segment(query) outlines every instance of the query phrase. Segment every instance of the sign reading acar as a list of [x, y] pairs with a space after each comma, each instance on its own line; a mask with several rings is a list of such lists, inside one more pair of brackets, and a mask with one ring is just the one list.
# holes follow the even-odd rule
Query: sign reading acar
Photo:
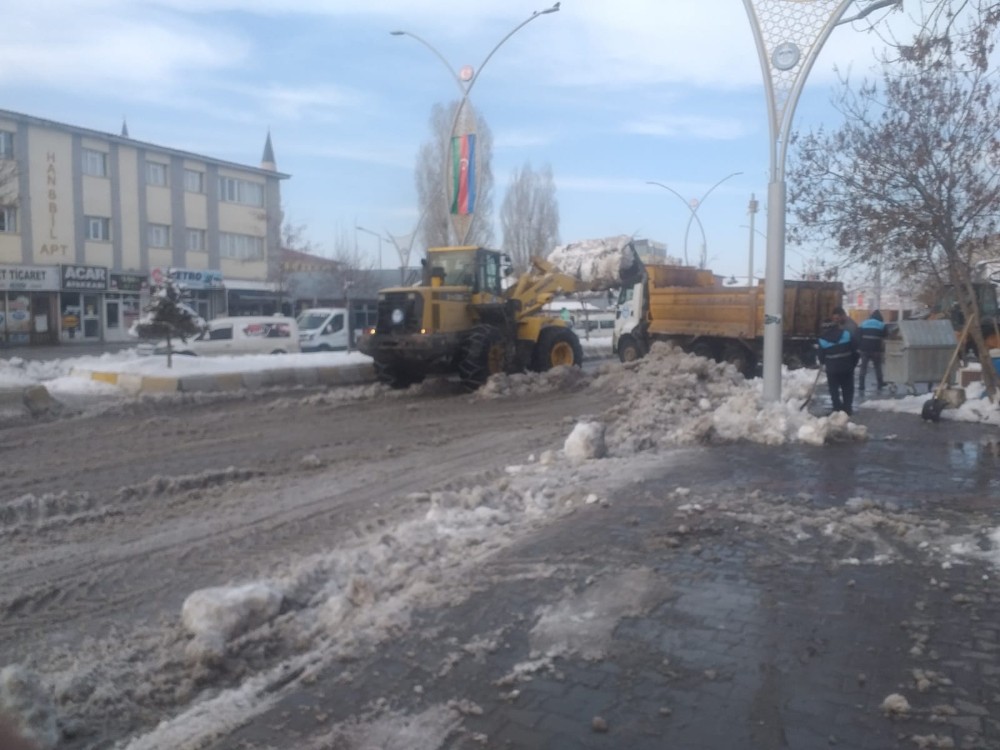
[[104, 267], [91, 266], [63, 265], [61, 270], [62, 288], [67, 289], [90, 290], [106, 290], [108, 286], [108, 269]]

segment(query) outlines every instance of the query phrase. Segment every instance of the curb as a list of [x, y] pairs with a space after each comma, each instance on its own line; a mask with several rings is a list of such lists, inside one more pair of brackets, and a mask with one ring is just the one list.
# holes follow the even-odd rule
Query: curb
[[375, 381], [374, 367], [370, 364], [360, 363], [338, 367], [278, 368], [241, 373], [200, 374], [172, 376], [156, 376], [108, 371], [72, 370], [71, 375], [82, 377], [116, 386], [129, 393], [218, 392], [246, 389], [252, 390], [274, 387], [359, 385]]

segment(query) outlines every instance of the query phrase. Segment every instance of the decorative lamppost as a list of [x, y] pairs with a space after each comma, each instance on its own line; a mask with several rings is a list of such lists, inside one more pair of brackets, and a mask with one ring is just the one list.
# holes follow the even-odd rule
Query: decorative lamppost
[[684, 246], [684, 259], [685, 265], [689, 264], [687, 249], [688, 239], [691, 222], [694, 221], [698, 224], [702, 238], [701, 251], [699, 261], [699, 268], [705, 269], [707, 262], [707, 243], [705, 230], [697, 214], [698, 210], [710, 194], [722, 183], [731, 178], [742, 174], [742, 172], [734, 172], [721, 179], [708, 189], [700, 199], [685, 200], [677, 191], [662, 183], [654, 181], [647, 181], [647, 184], [659, 186], [669, 191], [679, 198], [690, 211], [690, 215], [685, 229]]
[[445, 159], [442, 175], [444, 198], [452, 223], [452, 228], [459, 244], [464, 244], [472, 223], [475, 210], [478, 154], [476, 148], [475, 118], [468, 100], [474, 85], [488, 62], [501, 46], [518, 31], [537, 17], [559, 11], [560, 2], [556, 2], [553, 6], [541, 11], [536, 11], [506, 34], [487, 54], [477, 69], [467, 64], [457, 71], [436, 48], [420, 36], [404, 30], [390, 31], [393, 36], [408, 36], [426, 47], [445, 66], [461, 92], [461, 98], [455, 113], [449, 133], [448, 147], [444, 149]]
[[[765, 278], [763, 377], [763, 396], [766, 401], [780, 401], [781, 379], [784, 291], [784, 263], [786, 206], [785, 159], [794, 111], [807, 77], [824, 43], [847, 9], [856, 0], [744, 0], [760, 58], [768, 110], [770, 138], [770, 177], [767, 202], [767, 252]], [[873, 5], [886, 6], [897, 0], [879, 0]], [[870, 6], [863, 15], [875, 8]]]

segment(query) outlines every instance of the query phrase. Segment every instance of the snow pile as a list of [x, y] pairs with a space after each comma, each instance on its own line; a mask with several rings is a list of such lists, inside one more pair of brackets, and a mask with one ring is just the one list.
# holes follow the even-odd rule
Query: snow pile
[[39, 529], [122, 513], [120, 509], [103, 507], [104, 503], [98, 503], [90, 493], [62, 491], [58, 493], [47, 493], [37, 496], [31, 493], [25, 494], [8, 501], [0, 501], [0, 536], [30, 527]]
[[184, 626], [195, 638], [187, 647], [188, 658], [197, 663], [221, 658], [224, 654], [227, 640], [268, 621], [278, 614], [283, 600], [282, 594], [267, 584], [257, 582], [235, 587], [220, 587], [198, 590], [189, 595], [182, 606], [181, 618]]
[[607, 453], [607, 448], [605, 442], [605, 427], [602, 423], [589, 421], [582, 421], [577, 423], [565, 442], [564, 447], [564, 452], [567, 458], [578, 461], [592, 459], [603, 458]]
[[[947, 408], [941, 412], [941, 419], [967, 422], [986, 423], [1000, 426], [1000, 407], [990, 401], [981, 382], [974, 382], [965, 387], [965, 401], [957, 408]], [[875, 399], [862, 402], [859, 407], [867, 409], [908, 413], [920, 415], [925, 404], [934, 394], [928, 393], [913, 395], [890, 399]]]
[[459, 730], [461, 722], [461, 711], [456, 705], [434, 705], [417, 714], [409, 715], [397, 712], [391, 712], [372, 721], [358, 721], [344, 722], [327, 735], [308, 744], [304, 750], [326, 750], [330, 748], [358, 748], [362, 750], [434, 750], [444, 746], [449, 737]]
[[557, 391], [566, 391], [587, 385], [591, 380], [580, 367], [562, 365], [540, 373], [535, 372], [508, 374], [502, 373], [491, 376], [485, 384], [473, 394], [475, 398], [490, 399], [524, 396], [530, 394]]
[[630, 268], [635, 261], [635, 256], [631, 244], [632, 238], [626, 235], [622, 235], [615, 237], [583, 241], [557, 246], [547, 257], [561, 272], [579, 279], [589, 285], [592, 290], [613, 288], [621, 285], [621, 270]]
[[733, 366], [685, 353], [678, 348], [657, 343], [646, 357], [622, 367], [606, 367], [591, 386], [614, 390], [614, 404], [603, 415], [608, 426], [607, 439], [610, 455], [624, 456], [659, 447], [742, 440], [772, 445], [795, 441], [819, 445], [837, 440], [866, 439], [867, 429], [852, 422], [843, 414], [818, 419], [799, 408], [813, 377], [809, 370], [805, 375], [787, 372], [782, 403], [767, 403], [762, 399], [762, 380], [747, 381]]
[[41, 750], [53, 750], [57, 747], [60, 737], [54, 703], [36, 675], [19, 665], [9, 665], [0, 670], [0, 717], [5, 715], [16, 719], [15, 727], [23, 737], [36, 743]]

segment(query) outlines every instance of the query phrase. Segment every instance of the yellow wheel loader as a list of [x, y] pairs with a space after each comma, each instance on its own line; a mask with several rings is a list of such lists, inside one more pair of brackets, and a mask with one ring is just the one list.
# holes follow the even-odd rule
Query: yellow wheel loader
[[509, 257], [499, 251], [473, 246], [428, 248], [420, 286], [382, 289], [378, 295], [377, 324], [362, 335], [358, 349], [373, 358], [378, 381], [402, 389], [433, 374], [457, 374], [467, 389], [475, 390], [492, 375], [503, 372], [544, 371], [560, 365], [581, 365], [582, 349], [578, 338], [566, 321], [541, 310], [556, 294], [567, 294], [591, 289], [584, 282], [564, 273], [545, 260], [533, 259], [531, 269], [510, 284], [511, 266]]

